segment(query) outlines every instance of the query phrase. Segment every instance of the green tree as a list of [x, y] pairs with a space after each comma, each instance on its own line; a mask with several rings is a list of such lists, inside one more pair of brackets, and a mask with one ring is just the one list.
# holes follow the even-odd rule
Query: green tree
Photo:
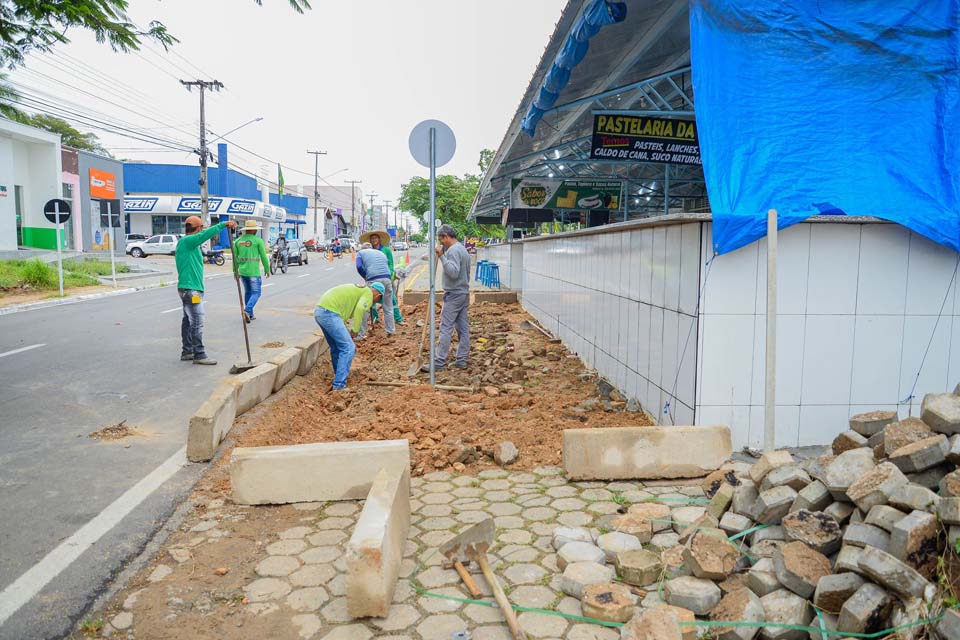
[[64, 120], [55, 116], [43, 114], [34, 114], [32, 115], [24, 115], [14, 119], [22, 123], [55, 133], [60, 134], [62, 145], [113, 157], [108, 150], [101, 144], [97, 136], [92, 133], [82, 133]]
[[[439, 175], [436, 180], [436, 206], [437, 216], [442, 223], [449, 224], [457, 230], [461, 238], [473, 236], [488, 236], [503, 237], [504, 230], [499, 226], [479, 225], [467, 219], [471, 207], [480, 185], [481, 175], [467, 174], [462, 177], [451, 175]], [[426, 229], [425, 217], [429, 211], [429, 179], [417, 175], [403, 185], [398, 206], [402, 210], [410, 212], [421, 221], [422, 228]], [[481, 151], [478, 165], [482, 172], [486, 170], [493, 155], [491, 150], [486, 149]]]
[[6, 74], [0, 73], [0, 116], [13, 120], [18, 120], [25, 114], [16, 107], [15, 103], [19, 99], [19, 95], [15, 89], [5, 81], [8, 79]]
[[[140, 49], [142, 39], [154, 40], [166, 48], [178, 41], [160, 21], [152, 21], [144, 28], [129, 21], [127, 14], [128, 0], [59, 0], [52, 2], [45, 0], [0, 0], [0, 67], [23, 65], [25, 54], [32, 50], [49, 51], [54, 45], [69, 43], [67, 32], [72, 28], [86, 29], [93, 33], [99, 43], [108, 43], [114, 51], [127, 52]], [[308, 0], [287, 0], [292, 8], [299, 13], [311, 8]], [[263, 0], [254, 0], [259, 6]]]

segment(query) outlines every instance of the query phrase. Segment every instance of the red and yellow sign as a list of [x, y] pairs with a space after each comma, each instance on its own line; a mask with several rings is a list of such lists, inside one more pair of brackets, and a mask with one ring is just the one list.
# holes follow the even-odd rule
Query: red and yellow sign
[[116, 186], [115, 175], [111, 173], [91, 168], [89, 171], [89, 177], [90, 197], [98, 199], [116, 199]]

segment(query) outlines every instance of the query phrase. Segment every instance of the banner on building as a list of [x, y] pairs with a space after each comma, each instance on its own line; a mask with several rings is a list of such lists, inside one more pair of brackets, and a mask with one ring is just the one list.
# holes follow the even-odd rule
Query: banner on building
[[686, 165], [701, 165], [700, 148], [695, 120], [643, 116], [609, 112], [605, 113], [594, 113], [590, 159], [660, 163]]
[[101, 199], [112, 200], [116, 198], [116, 183], [115, 174], [93, 168], [89, 168], [89, 179], [90, 197], [96, 199]]
[[618, 180], [601, 181], [597, 180], [555, 180], [534, 178], [512, 179], [511, 200], [511, 208], [602, 210], [616, 210], [620, 208], [622, 198], [623, 182]]

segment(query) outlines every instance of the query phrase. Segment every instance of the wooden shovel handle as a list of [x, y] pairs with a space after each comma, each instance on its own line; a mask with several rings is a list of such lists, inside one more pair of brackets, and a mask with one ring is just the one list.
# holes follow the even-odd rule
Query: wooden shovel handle
[[464, 584], [467, 588], [474, 599], [482, 598], [482, 593], [472, 576], [467, 571], [463, 564], [459, 561], [454, 561], [454, 567]]
[[520, 626], [515, 613], [507, 597], [492, 570], [485, 553], [479, 553], [475, 558], [492, 590], [515, 640], [528, 640]]

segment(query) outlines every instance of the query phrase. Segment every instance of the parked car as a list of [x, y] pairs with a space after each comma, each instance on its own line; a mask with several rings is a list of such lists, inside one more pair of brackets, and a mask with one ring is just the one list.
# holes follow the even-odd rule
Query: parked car
[[125, 237], [125, 244], [129, 245], [132, 242], [147, 240], [148, 236], [144, 234], [128, 233]]
[[349, 237], [340, 237], [339, 239], [341, 243], [341, 251], [352, 251], [354, 252], [359, 248], [355, 240]]
[[287, 240], [288, 248], [288, 265], [295, 263], [299, 265], [304, 265], [308, 264], [309, 257], [306, 247], [302, 241], [296, 238]]
[[126, 253], [136, 258], [141, 258], [153, 254], [163, 254], [174, 255], [175, 253], [178, 240], [178, 236], [173, 234], [159, 234], [142, 241], [137, 241], [127, 244], [126, 249]]
[[393, 243], [393, 250], [398, 251], [405, 251], [409, 249], [409, 245], [406, 242], [400, 241]]

